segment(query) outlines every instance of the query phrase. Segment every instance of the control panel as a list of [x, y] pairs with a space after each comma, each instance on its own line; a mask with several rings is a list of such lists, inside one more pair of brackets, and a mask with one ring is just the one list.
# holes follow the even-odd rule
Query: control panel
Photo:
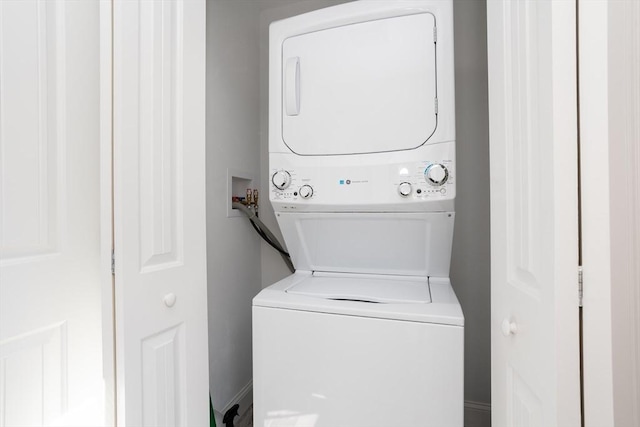
[[453, 160], [442, 158], [417, 162], [380, 165], [314, 168], [310, 166], [293, 169], [274, 169], [270, 170], [271, 192], [270, 197], [272, 201], [291, 205], [291, 209], [296, 209], [308, 204], [345, 205], [376, 205], [451, 200], [455, 197], [455, 173]]

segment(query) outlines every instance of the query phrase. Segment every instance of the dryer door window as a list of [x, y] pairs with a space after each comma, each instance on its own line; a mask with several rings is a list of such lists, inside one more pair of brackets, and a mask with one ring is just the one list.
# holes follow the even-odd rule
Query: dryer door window
[[412, 15], [376, 20], [318, 31], [288, 38], [283, 42], [282, 71], [282, 133], [285, 144], [294, 152], [301, 155], [335, 155], [385, 152], [417, 148], [427, 141], [436, 129], [436, 46], [434, 42], [435, 17], [428, 12]]

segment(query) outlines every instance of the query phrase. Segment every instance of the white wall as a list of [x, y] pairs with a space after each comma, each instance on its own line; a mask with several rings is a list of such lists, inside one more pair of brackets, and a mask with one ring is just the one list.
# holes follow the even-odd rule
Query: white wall
[[584, 272], [583, 331], [585, 422], [586, 427], [607, 425], [640, 426], [640, 143], [640, 25], [640, 4], [634, 0], [612, 2], [580, 2], [580, 125], [582, 217], [582, 258]]
[[611, 274], [614, 420], [616, 426], [640, 425], [640, 76], [640, 4], [635, 0], [625, 0], [609, 4], [609, 111], [609, 146], [611, 234]]
[[227, 218], [227, 168], [244, 171], [259, 177], [259, 89], [258, 12], [254, 2], [242, 1], [214, 0], [207, 2], [207, 193], [207, 226], [210, 388], [215, 408], [220, 411], [252, 380], [251, 357], [251, 299], [261, 290], [260, 267], [260, 247], [259, 238], [244, 217]]

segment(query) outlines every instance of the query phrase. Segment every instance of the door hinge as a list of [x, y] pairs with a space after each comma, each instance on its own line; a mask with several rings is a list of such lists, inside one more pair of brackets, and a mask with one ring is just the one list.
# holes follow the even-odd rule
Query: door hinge
[[437, 96], [434, 100], [434, 105], [435, 113], [437, 116], [438, 112], [438, 99]]
[[578, 291], [579, 303], [579, 307], [583, 307], [583, 268], [582, 266], [578, 266]]
[[111, 256], [111, 271], [112, 275], [115, 275], [115, 254], [114, 249], [112, 249]]
[[433, 31], [433, 37], [434, 43], [437, 43], [437, 27], [434, 26]]

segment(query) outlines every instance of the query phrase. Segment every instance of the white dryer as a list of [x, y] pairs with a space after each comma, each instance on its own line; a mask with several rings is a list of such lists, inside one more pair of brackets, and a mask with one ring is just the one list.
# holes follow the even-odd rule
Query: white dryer
[[270, 200], [297, 273], [263, 290], [253, 301], [254, 422], [255, 426], [371, 427], [376, 426], [463, 426], [463, 314], [449, 281], [455, 193], [455, 141], [452, 0], [360, 1], [328, 8], [273, 23], [270, 28], [270, 99], [269, 126]]

